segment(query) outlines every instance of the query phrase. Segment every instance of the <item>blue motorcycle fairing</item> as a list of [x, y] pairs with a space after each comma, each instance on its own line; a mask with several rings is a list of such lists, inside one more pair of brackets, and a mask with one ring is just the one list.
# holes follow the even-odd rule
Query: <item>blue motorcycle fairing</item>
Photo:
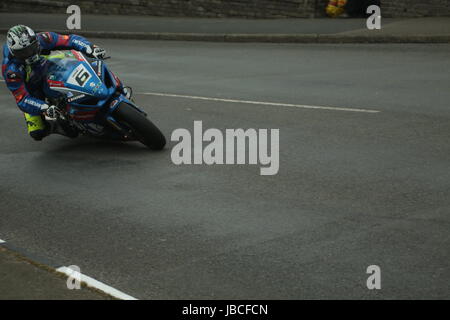
[[112, 100], [109, 106], [109, 112], [107, 113], [111, 114], [115, 111], [120, 104], [120, 103], [125, 102], [125, 103], [130, 105], [136, 109], [140, 112], [145, 114], [146, 113], [142, 110], [124, 95], [122, 94], [118, 96], [113, 100]]
[[[145, 114], [142, 110], [120, 92], [118, 92], [118, 84], [113, 74], [109, 71], [105, 62], [101, 60], [94, 60], [89, 62], [82, 54], [75, 51], [59, 51], [54, 54], [47, 56], [48, 65], [46, 69], [46, 83], [44, 86], [44, 91], [47, 96], [52, 98], [65, 97], [69, 107], [68, 113], [74, 119], [77, 126], [89, 133], [98, 136], [103, 134], [105, 122], [116, 122], [112, 114], [123, 101]], [[102, 110], [102, 120], [94, 116], [99, 110]]]
[[50, 57], [48, 60], [47, 77], [48, 89], [62, 93], [72, 92], [81, 93], [98, 98], [100, 101], [107, 97], [109, 92], [101, 79], [97, 75], [87, 61], [81, 61], [66, 55], [66, 58], [62, 59], [54, 58]]

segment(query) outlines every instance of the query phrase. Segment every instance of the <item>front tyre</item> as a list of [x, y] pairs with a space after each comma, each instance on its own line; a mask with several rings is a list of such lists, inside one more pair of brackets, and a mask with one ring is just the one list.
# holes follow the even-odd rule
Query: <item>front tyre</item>
[[155, 150], [159, 150], [163, 149], [166, 143], [166, 139], [159, 129], [142, 113], [137, 110], [133, 107], [126, 103], [122, 102], [117, 108], [114, 113], [114, 115], [119, 122], [123, 122], [127, 124], [132, 130], [137, 139], [145, 145], [151, 149]]

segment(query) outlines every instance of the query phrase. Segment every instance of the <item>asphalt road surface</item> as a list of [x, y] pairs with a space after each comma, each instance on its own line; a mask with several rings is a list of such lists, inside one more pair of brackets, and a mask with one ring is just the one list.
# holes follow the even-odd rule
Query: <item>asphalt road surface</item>
[[[98, 40], [113, 57], [107, 64], [123, 81], [134, 88], [137, 103], [145, 109], [170, 141], [163, 152], [152, 152], [137, 143], [124, 144], [83, 138], [71, 140], [55, 135], [37, 143], [27, 136], [25, 123], [10, 94], [0, 82], [1, 131], [0, 140], [0, 238], [29, 254], [55, 265], [78, 265], [83, 273], [140, 299], [259, 299], [450, 298], [450, 172], [449, 45], [306, 45], [238, 44], [125, 41]], [[280, 132], [280, 170], [276, 176], [260, 176], [258, 165], [174, 165], [171, 160], [170, 134], [177, 128], [193, 129], [193, 120], [203, 120], [203, 128], [278, 128]], [[242, 100], [377, 110], [377, 113], [314, 109], [145, 95], [150, 92]], [[381, 269], [381, 290], [368, 290], [366, 268], [377, 264]]]

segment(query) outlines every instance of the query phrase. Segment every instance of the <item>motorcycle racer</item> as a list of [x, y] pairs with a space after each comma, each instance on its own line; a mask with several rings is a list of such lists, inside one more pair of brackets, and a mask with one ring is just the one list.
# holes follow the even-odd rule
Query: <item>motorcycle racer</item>
[[[101, 59], [107, 55], [105, 50], [93, 44], [83, 37], [76, 35], [63, 35], [52, 32], [35, 33], [31, 28], [23, 25], [18, 25], [9, 29], [7, 33], [7, 40], [3, 47], [2, 74], [8, 88], [12, 93], [20, 110], [24, 113], [29, 134], [37, 142], [52, 133], [58, 133], [73, 138], [78, 135], [77, 131], [56, 119], [56, 106], [48, 105], [45, 100], [45, 96], [42, 90], [43, 78], [42, 68], [45, 61], [42, 55], [49, 54], [51, 50], [68, 50], [73, 49], [82, 52], [89, 57]], [[46, 120], [46, 116], [56, 120]]]

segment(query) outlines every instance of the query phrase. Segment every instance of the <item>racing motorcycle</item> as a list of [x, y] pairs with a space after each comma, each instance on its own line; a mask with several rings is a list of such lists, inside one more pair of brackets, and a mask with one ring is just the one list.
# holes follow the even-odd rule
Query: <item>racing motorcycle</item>
[[56, 106], [56, 116], [58, 121], [64, 121], [82, 134], [102, 138], [126, 141], [139, 141], [151, 149], [159, 150], [165, 147], [166, 140], [163, 134], [148, 118], [146, 113], [136, 105], [131, 97], [132, 91], [130, 87], [123, 87], [119, 79], [108, 69], [104, 60], [89, 58], [80, 52], [72, 50], [70, 51], [55, 51], [46, 56], [45, 77], [43, 89], [49, 103]]

